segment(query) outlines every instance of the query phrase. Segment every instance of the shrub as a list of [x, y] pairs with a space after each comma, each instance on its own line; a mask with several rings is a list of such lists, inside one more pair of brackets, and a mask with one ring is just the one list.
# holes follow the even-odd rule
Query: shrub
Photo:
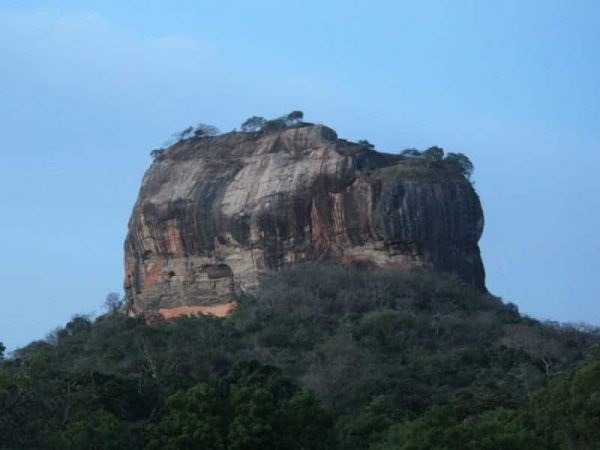
[[372, 144], [367, 140], [360, 140], [359, 139], [358, 144], [361, 148], [361, 149], [368, 150], [374, 150], [374, 145]]
[[242, 123], [241, 127], [242, 131], [247, 132], [256, 132], [261, 131], [264, 127], [267, 121], [264, 117], [256, 116], [252, 116]]
[[286, 123], [287, 126], [291, 126], [299, 124], [302, 120], [304, 116], [304, 112], [297, 110], [290, 112], [284, 119]]
[[215, 136], [219, 134], [219, 132], [218, 128], [212, 125], [207, 124], [203, 123], [200, 123], [195, 127], [194, 132], [194, 136], [198, 138], [199, 137], [208, 137]]
[[422, 152], [422, 156], [426, 159], [432, 161], [440, 161], [442, 160], [444, 156], [444, 152], [442, 148], [435, 146], [433, 146]]
[[287, 125], [286, 121], [284, 119], [278, 118], [279, 119], [267, 120], [263, 127], [263, 131], [268, 132], [266, 133], [273, 132], [281, 131], [285, 129], [286, 129]]
[[158, 149], [154, 149], [150, 152], [150, 156], [155, 160], [160, 160], [160, 159], [163, 155], [165, 151], [165, 149], [163, 148], [156, 148]]
[[443, 160], [446, 165], [451, 168], [458, 171], [468, 179], [470, 179], [472, 175], [474, 168], [473, 164], [467, 156], [461, 153], [448, 153]]

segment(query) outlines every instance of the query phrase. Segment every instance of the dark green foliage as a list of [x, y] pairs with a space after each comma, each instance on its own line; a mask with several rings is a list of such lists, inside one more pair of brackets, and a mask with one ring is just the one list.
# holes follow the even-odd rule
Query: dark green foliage
[[212, 125], [200, 123], [193, 129], [193, 135], [197, 138], [204, 137], [208, 137], [215, 136], [219, 134], [219, 129]]
[[175, 141], [180, 141], [187, 138], [191, 136], [192, 132], [194, 131], [194, 127], [190, 126], [183, 130], [174, 134], [173, 137]]
[[416, 420], [404, 422], [389, 428], [384, 438], [372, 448], [379, 450], [389, 449], [414, 450], [439, 449], [458, 450], [468, 449], [475, 450], [516, 449], [546, 450], [561, 449], [600, 449], [600, 363], [592, 362], [568, 370], [544, 386], [533, 391], [528, 402], [516, 409], [497, 408], [475, 415], [464, 417], [460, 411], [447, 406], [433, 408]]
[[367, 140], [360, 140], [359, 139], [358, 144], [362, 149], [370, 150], [374, 150], [374, 145], [372, 144]]
[[237, 449], [242, 450], [278, 448], [293, 449], [310, 449], [329, 448], [330, 421], [319, 405], [313, 393], [306, 389], [299, 389], [283, 378], [280, 370], [253, 362], [236, 364], [223, 382], [219, 384], [220, 390], [203, 383], [197, 385], [184, 392], [178, 392], [167, 399], [167, 412], [159, 422], [149, 427], [148, 449]]
[[297, 110], [295, 110], [286, 115], [283, 119], [285, 120], [287, 126], [293, 126], [298, 124], [301, 123], [304, 116], [304, 112]]
[[592, 361], [581, 366], [572, 368], [549, 382], [545, 387], [534, 391], [530, 397], [527, 413], [539, 433], [546, 436], [546, 448], [575, 448], [600, 449], [600, 362]]
[[259, 293], [239, 297], [240, 306], [230, 318], [199, 317], [157, 322], [149, 327], [142, 318], [130, 318], [114, 310], [94, 320], [79, 315], [44, 341], [34, 342], [0, 362], [0, 449], [113, 448], [338, 449], [489, 449], [596, 448], [599, 428], [600, 364], [596, 358], [599, 338], [597, 329], [542, 323], [520, 316], [516, 307], [461, 283], [456, 277], [421, 270], [409, 271], [373, 269], [350, 266], [301, 264], [267, 276]]
[[475, 416], [463, 418], [459, 412], [450, 407], [445, 406], [433, 408], [418, 419], [410, 422], [405, 422], [391, 427], [382, 441], [370, 448], [377, 450], [428, 450], [432, 449], [459, 450], [515, 450], [519, 449], [542, 450], [539, 439], [533, 431], [529, 430], [524, 426], [522, 413], [501, 408]]
[[177, 392], [167, 399], [167, 412], [159, 422], [150, 426], [148, 434], [148, 449], [180, 450], [202, 448], [207, 449], [225, 449], [225, 435], [226, 431], [224, 413], [225, 406], [214, 388], [205, 384], [199, 384], [183, 392]]
[[369, 405], [356, 414], [342, 417], [337, 421], [336, 434], [338, 448], [368, 448], [370, 442], [380, 440], [384, 434], [399, 418], [389, 398], [382, 396], [375, 396]]
[[267, 121], [264, 117], [256, 116], [252, 116], [242, 123], [241, 127], [242, 131], [247, 132], [256, 132], [261, 131], [264, 127]]
[[429, 167], [433, 168], [437, 167], [459, 173], [469, 180], [470, 180], [474, 170], [474, 166], [468, 157], [462, 153], [447, 153], [444, 157], [444, 152], [442, 148], [434, 146], [422, 152], [416, 149], [407, 149], [401, 152], [401, 154], [404, 158], [415, 161], [421, 161], [429, 165]]
[[422, 152], [422, 157], [427, 160], [432, 161], [440, 161], [442, 160], [444, 156], [444, 152], [442, 148], [435, 146], [433, 146]]
[[302, 126], [304, 124], [302, 120], [304, 116], [304, 112], [296, 110], [275, 119], [266, 120], [262, 117], [253, 116], [245, 121], [242, 125], [242, 130], [251, 132], [262, 131], [266, 133], [279, 132], [292, 127]]
[[136, 448], [132, 442], [132, 437], [129, 428], [126, 423], [108, 412], [100, 410], [96, 410], [87, 416], [71, 422], [66, 425], [64, 431], [61, 432], [56, 442], [61, 448], [77, 450], [84, 449], [113, 450], [119, 450], [132, 449]]
[[274, 448], [297, 449], [316, 449], [329, 448], [330, 420], [320, 407], [313, 393], [306, 389], [298, 389], [283, 377], [280, 370], [253, 362], [239, 363], [234, 366], [228, 379], [229, 385], [229, 397], [223, 403], [230, 407], [228, 433], [229, 448], [237, 450]]
[[151, 157], [156, 161], [160, 161], [163, 158], [168, 147], [181, 142], [193, 136], [197, 138], [211, 137], [219, 134], [218, 128], [212, 125], [200, 123], [195, 127], [189, 126], [183, 130], [172, 134], [171, 138], [166, 141], [161, 148], [153, 149], [150, 153]]
[[150, 156], [155, 160], [160, 160], [160, 157], [164, 154], [165, 150], [166, 149], [160, 148], [156, 149], [154, 149], [150, 152]]
[[262, 129], [265, 133], [277, 132], [282, 131], [286, 129], [288, 125], [284, 119], [273, 119], [271, 120], [267, 120], [264, 125]]
[[461, 153], [448, 153], [443, 160], [446, 165], [458, 171], [468, 179], [470, 179], [474, 169], [473, 165], [469, 158], [465, 155]]

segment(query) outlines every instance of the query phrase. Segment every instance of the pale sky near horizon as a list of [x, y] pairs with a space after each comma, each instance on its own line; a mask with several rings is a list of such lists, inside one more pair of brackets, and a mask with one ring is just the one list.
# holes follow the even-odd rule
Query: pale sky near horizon
[[122, 247], [128, 219], [144, 172], [151, 162], [148, 151], [162, 144], [173, 132], [199, 122], [209, 122], [228, 132], [250, 115], [274, 117], [295, 109], [304, 110], [306, 120], [325, 123], [349, 140], [368, 139], [381, 151], [396, 152], [409, 147], [426, 148], [432, 145], [469, 155], [475, 165], [475, 186], [481, 198], [487, 222], [481, 244], [489, 290], [535, 318], [600, 325], [597, 278], [600, 273], [600, 24], [600, 2], [590, 0], [402, 1], [152, 1], [3, 0], [0, 4], [0, 129], [3, 139], [0, 169], [0, 244], [4, 254], [0, 261], [0, 339], [10, 350], [42, 337], [77, 313], [100, 312], [106, 293], [122, 290]]

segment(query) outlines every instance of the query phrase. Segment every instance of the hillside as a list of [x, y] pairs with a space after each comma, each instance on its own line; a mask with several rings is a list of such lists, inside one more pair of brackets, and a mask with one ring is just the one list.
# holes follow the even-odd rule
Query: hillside
[[191, 448], [255, 449], [282, 448], [374, 449], [597, 448], [600, 393], [599, 330], [541, 323], [520, 315], [515, 306], [480, 291], [451, 276], [425, 270], [375, 269], [345, 265], [304, 263], [271, 274], [254, 296], [238, 296], [239, 308], [227, 318], [198, 316], [146, 324], [142, 317], [129, 317], [115, 310], [93, 321], [78, 316], [44, 341], [31, 343], [0, 365], [0, 449], [41, 448]]
[[218, 135], [216, 128], [203, 124], [183, 130], [168, 148], [154, 150], [130, 219], [125, 246], [125, 299], [109, 294], [106, 313], [94, 319], [77, 315], [62, 328], [0, 360], [0, 450], [55, 449], [391, 450], [600, 449], [600, 330], [592, 327], [541, 322], [520, 314], [516, 305], [504, 302], [487, 291], [478, 244], [483, 228], [483, 212], [470, 178], [473, 167], [467, 156], [436, 147], [393, 154], [377, 152], [368, 141], [348, 142], [327, 127], [303, 122], [301, 111], [277, 119], [249, 118], [238, 131]]

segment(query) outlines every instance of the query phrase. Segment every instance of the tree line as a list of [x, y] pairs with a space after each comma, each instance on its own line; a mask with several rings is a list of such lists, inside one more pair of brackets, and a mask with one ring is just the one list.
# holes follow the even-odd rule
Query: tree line
[[[302, 111], [296, 110], [274, 119], [268, 120], [260, 116], [253, 116], [245, 120], [241, 125], [241, 131], [248, 133], [271, 132], [284, 130], [284, 129], [302, 124], [302, 120], [305, 114]], [[204, 123], [200, 123], [194, 127], [190, 126], [173, 134], [169, 140], [162, 147], [155, 149], [150, 152], [151, 157], [155, 159], [160, 158], [169, 146], [180, 142], [190, 138], [208, 138], [216, 136], [220, 134], [219, 130], [216, 126]]]
[[[437, 165], [458, 172], [470, 180], [474, 170], [473, 162], [464, 154], [451, 152], [445, 154], [443, 149], [437, 146], [433, 146], [423, 151], [412, 148], [400, 152], [402, 157], [409, 160], [419, 160], [432, 165]], [[240, 127], [241, 131], [247, 133], [266, 133], [280, 131], [303, 124], [304, 112], [295, 110], [287, 114], [270, 120], [260, 116], [251, 116], [242, 123]], [[163, 147], [152, 150], [150, 154], [155, 160], [160, 158], [164, 153], [167, 147], [190, 138], [210, 138], [220, 134], [219, 129], [213, 125], [200, 123], [194, 127], [190, 126], [181, 131], [174, 133], [171, 138]], [[357, 142], [360, 147], [369, 151], [375, 151], [375, 145], [364, 139]]]
[[187, 317], [147, 324], [142, 317], [129, 317], [121, 311], [121, 301], [113, 294], [107, 303], [109, 312], [93, 320], [79, 315], [44, 340], [32, 342], [0, 361], [0, 450], [13, 449], [372, 449], [595, 449], [600, 441], [600, 332], [592, 327], [543, 323], [521, 315], [516, 306], [476, 290], [451, 275], [422, 270], [413, 271], [305, 263], [269, 275], [258, 292], [238, 297], [239, 307], [229, 318]]

